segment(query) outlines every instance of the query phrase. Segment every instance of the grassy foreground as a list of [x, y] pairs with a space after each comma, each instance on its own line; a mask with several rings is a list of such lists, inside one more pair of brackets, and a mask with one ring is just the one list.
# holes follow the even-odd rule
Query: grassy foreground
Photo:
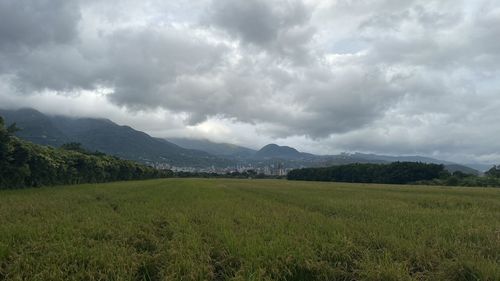
[[0, 280], [496, 280], [500, 280], [500, 189], [447, 188], [298, 182], [263, 180], [218, 180], [168, 179], [159, 180], [7, 191], [0, 191]]

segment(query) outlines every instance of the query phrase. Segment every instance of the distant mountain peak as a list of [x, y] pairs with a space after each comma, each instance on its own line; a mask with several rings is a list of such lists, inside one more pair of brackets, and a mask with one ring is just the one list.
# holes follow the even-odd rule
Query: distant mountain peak
[[256, 152], [255, 157], [258, 158], [262, 158], [266, 159], [271, 158], [281, 158], [285, 159], [300, 158], [304, 155], [301, 153], [294, 148], [287, 146], [280, 146], [276, 144], [268, 144], [260, 149], [260, 150]]
[[298, 151], [294, 148], [287, 146], [282, 146], [272, 143], [273, 144], [269, 144], [261, 148], [260, 151], [267, 150], [272, 150], [289, 151], [293, 151], [298, 153]]

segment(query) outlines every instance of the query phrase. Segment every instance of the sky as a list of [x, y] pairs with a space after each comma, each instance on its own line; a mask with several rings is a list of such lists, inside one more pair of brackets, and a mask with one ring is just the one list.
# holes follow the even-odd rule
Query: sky
[[270, 143], [292, 146], [306, 152], [326, 154], [354, 151], [396, 155], [423, 155], [464, 163], [500, 163], [500, 1], [493, 0], [168, 0], [0, 0], [0, 108], [32, 107], [48, 114], [107, 118], [159, 137], [207, 138], [213, 141], [239, 144], [254, 148]]

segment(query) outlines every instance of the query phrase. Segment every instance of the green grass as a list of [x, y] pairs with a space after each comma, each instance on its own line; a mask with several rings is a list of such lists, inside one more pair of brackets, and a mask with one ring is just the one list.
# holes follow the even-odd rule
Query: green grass
[[316, 280], [500, 280], [500, 189], [448, 188], [275, 181], [271, 180], [220, 180], [168, 179], [161, 180], [6, 191], [0, 191], [0, 280]]

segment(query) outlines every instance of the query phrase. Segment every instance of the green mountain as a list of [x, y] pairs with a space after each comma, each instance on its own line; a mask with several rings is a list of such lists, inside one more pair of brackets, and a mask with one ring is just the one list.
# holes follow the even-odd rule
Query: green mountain
[[311, 154], [303, 153], [298, 151], [294, 148], [286, 146], [281, 146], [274, 144], [268, 144], [255, 153], [253, 157], [257, 159], [275, 159], [296, 160], [312, 158], [318, 157]]
[[165, 163], [176, 166], [204, 167], [213, 166], [224, 166], [231, 165], [232, 161], [215, 156], [203, 151], [182, 148], [163, 139], [155, 138], [127, 126], [120, 126], [109, 120], [105, 119], [83, 118], [73, 118], [62, 116], [53, 116], [45, 115], [33, 109], [23, 109], [19, 110], [0, 110], [0, 116], [4, 116], [7, 124], [16, 123], [21, 130], [15, 134], [21, 138], [38, 144], [49, 145], [56, 147], [68, 142], [77, 142], [82, 144], [85, 149], [92, 151], [99, 151], [122, 158], [147, 163]]
[[77, 145], [67, 145], [61, 148], [39, 145], [13, 136], [14, 129], [4, 127], [4, 120], [0, 116], [0, 189], [6, 189], [47, 186], [67, 184], [95, 183], [124, 180], [157, 178], [171, 176], [172, 172], [158, 170], [148, 166], [132, 161], [121, 159], [101, 153], [94, 153], [86, 151]]
[[0, 109], [0, 116], [3, 116], [7, 124], [16, 123], [17, 127], [21, 129], [16, 135], [23, 139], [37, 144], [57, 147], [65, 143], [70, 142], [70, 138], [66, 135], [53, 124], [52, 118], [33, 109], [6, 110]]

